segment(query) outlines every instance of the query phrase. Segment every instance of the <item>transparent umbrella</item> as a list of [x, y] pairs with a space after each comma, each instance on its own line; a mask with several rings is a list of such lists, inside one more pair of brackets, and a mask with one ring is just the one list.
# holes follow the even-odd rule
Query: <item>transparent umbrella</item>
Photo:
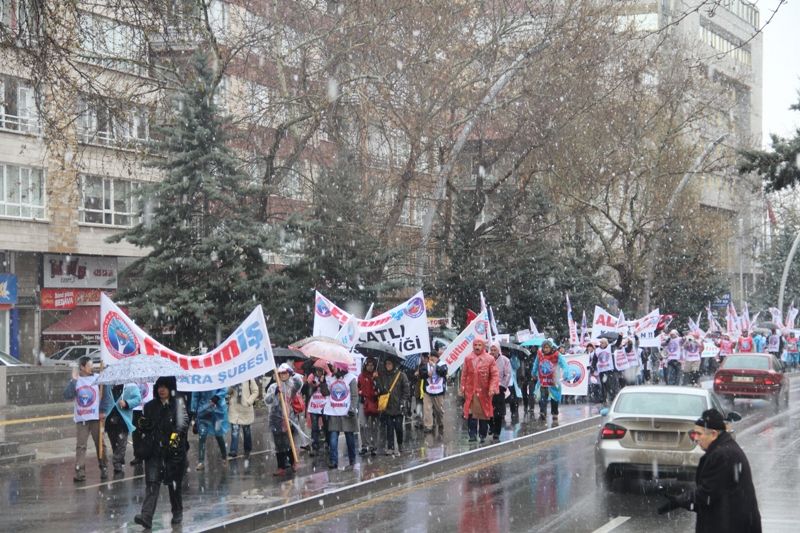
[[297, 349], [307, 356], [335, 363], [337, 362], [344, 363], [348, 365], [354, 364], [354, 360], [350, 350], [338, 341], [329, 337], [316, 336], [318, 337], [310, 337], [296, 342], [288, 347], [292, 349]]
[[130, 383], [152, 383], [162, 376], [187, 377], [189, 373], [177, 364], [163, 357], [150, 355], [135, 355], [115, 362], [107, 366], [98, 377], [97, 383], [107, 385]]

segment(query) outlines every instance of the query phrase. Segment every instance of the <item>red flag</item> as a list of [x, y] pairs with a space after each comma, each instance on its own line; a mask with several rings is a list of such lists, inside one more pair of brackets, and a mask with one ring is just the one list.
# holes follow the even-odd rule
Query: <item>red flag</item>
[[477, 313], [468, 308], [466, 314], [466, 323], [469, 324], [476, 318], [477, 318]]

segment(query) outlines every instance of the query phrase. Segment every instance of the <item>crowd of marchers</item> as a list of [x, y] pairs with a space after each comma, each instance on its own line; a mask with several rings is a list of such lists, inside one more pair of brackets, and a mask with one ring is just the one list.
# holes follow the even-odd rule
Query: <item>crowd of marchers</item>
[[[520, 407], [534, 416], [538, 404], [540, 420], [546, 420], [548, 409], [554, 423], [558, 420], [560, 403], [575, 400], [575, 396], [562, 396], [562, 374], [567, 371], [567, 356], [581, 351], [589, 355], [589, 402], [609, 404], [626, 384], [657, 383], [696, 385], [702, 373], [713, 373], [722, 359], [733, 352], [770, 351], [791, 363], [797, 359], [798, 342], [793, 334], [750, 337], [744, 330], [734, 343], [725, 334], [703, 339], [697, 334], [680, 335], [675, 329], [661, 334], [659, 348], [641, 348], [636, 337], [601, 338], [569, 349], [548, 338], [532, 351], [514, 349], [498, 342], [476, 338], [457, 375], [448, 379], [448, 369], [440, 359], [443, 349], [422, 355], [419, 365], [409, 368], [396, 356], [366, 357], [359, 374], [352, 373], [350, 365], [313, 359], [282, 363], [272, 374], [227, 388], [203, 392], [179, 393], [174, 378], [161, 378], [155, 383], [153, 399], [145, 403], [136, 384], [100, 388], [86, 380], [93, 375], [92, 360], [85, 356], [65, 389], [65, 398], [75, 400], [76, 444], [75, 483], [84, 482], [87, 438], [93, 437], [102, 481], [108, 477], [107, 455], [101, 451], [101, 423], [110, 443], [114, 476], [123, 476], [128, 436], [133, 438], [134, 465], [144, 469], [146, 491], [141, 512], [134, 521], [147, 528], [151, 527], [161, 483], [168, 486], [173, 524], [182, 522], [181, 482], [188, 468], [188, 431], [198, 436], [196, 471], [206, 469], [206, 440], [213, 435], [224, 463], [239, 455], [240, 438], [245, 460], [252, 451], [252, 427], [260, 401], [267, 407], [267, 426], [272, 438], [276, 464], [273, 475], [282, 479], [295, 473], [298, 454], [324, 457], [329, 468], [338, 470], [340, 436], [344, 436], [348, 469], [356, 463], [356, 455], [401, 455], [404, 451], [404, 434], [408, 422], [442, 440], [446, 422], [444, 400], [449, 388], [456, 390], [468, 442], [499, 440], [505, 417], [510, 413], [512, 422], [518, 421]], [[96, 411], [85, 411], [87, 393], [99, 399]], [[717, 349], [716, 355], [701, 357], [705, 343], [712, 342]]]

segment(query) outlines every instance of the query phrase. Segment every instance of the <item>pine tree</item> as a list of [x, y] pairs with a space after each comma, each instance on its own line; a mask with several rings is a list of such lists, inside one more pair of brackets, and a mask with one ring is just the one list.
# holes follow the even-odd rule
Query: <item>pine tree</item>
[[116, 241], [124, 239], [138, 246], [151, 249], [148, 255], [132, 264], [126, 273], [131, 282], [117, 295], [141, 326], [158, 337], [169, 332], [172, 337], [163, 341], [175, 350], [189, 351], [201, 344], [214, 347], [218, 336], [226, 337], [267, 294], [268, 285], [274, 280], [267, 272], [266, 254], [275, 248], [276, 240], [270, 228], [255, 221], [251, 200], [254, 196], [248, 177], [238, 170], [237, 161], [227, 144], [226, 123], [214, 101], [215, 84], [205, 57], [197, 56], [182, 96], [183, 108], [174, 123], [160, 129], [164, 140], [160, 147], [161, 158], [151, 164], [163, 172], [163, 180], [144, 189], [145, 205], [152, 205], [151, 212], [145, 212], [141, 223], [114, 237]]

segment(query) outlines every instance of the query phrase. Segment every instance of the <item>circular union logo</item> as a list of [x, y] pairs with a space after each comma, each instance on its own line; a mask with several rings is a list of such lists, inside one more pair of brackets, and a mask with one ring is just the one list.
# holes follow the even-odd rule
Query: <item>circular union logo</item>
[[111, 355], [118, 359], [132, 356], [138, 354], [139, 350], [138, 340], [132, 330], [121, 316], [112, 311], [107, 314], [104, 321], [102, 329], [102, 335], [104, 343]]
[[479, 321], [476, 325], [475, 327], [476, 333], [482, 336], [485, 335], [486, 331], [486, 325], [485, 321]]
[[143, 401], [148, 397], [151, 391], [151, 387], [149, 383], [139, 383], [138, 386], [142, 400]]
[[548, 360], [543, 360], [541, 364], [541, 370], [542, 374], [547, 375], [552, 374], [553, 372], [553, 364]]
[[331, 396], [333, 400], [338, 401], [344, 401], [348, 397], [349, 393], [348, 386], [344, 382], [340, 381], [335, 381], [332, 385], [330, 389]]
[[95, 403], [96, 399], [96, 395], [95, 391], [93, 387], [84, 385], [80, 387], [76, 390], [76, 401], [79, 407], [83, 408], [87, 408], [91, 406]]
[[319, 299], [316, 304], [315, 309], [316, 313], [322, 317], [327, 317], [331, 315], [331, 311], [327, 304], [323, 299]]
[[569, 361], [567, 375], [563, 378], [564, 383], [570, 386], [576, 386], [584, 380], [586, 374], [586, 370], [583, 364], [578, 361]]
[[416, 297], [409, 302], [404, 312], [411, 318], [416, 318], [420, 316], [424, 313], [425, 309], [424, 300], [420, 297]]

